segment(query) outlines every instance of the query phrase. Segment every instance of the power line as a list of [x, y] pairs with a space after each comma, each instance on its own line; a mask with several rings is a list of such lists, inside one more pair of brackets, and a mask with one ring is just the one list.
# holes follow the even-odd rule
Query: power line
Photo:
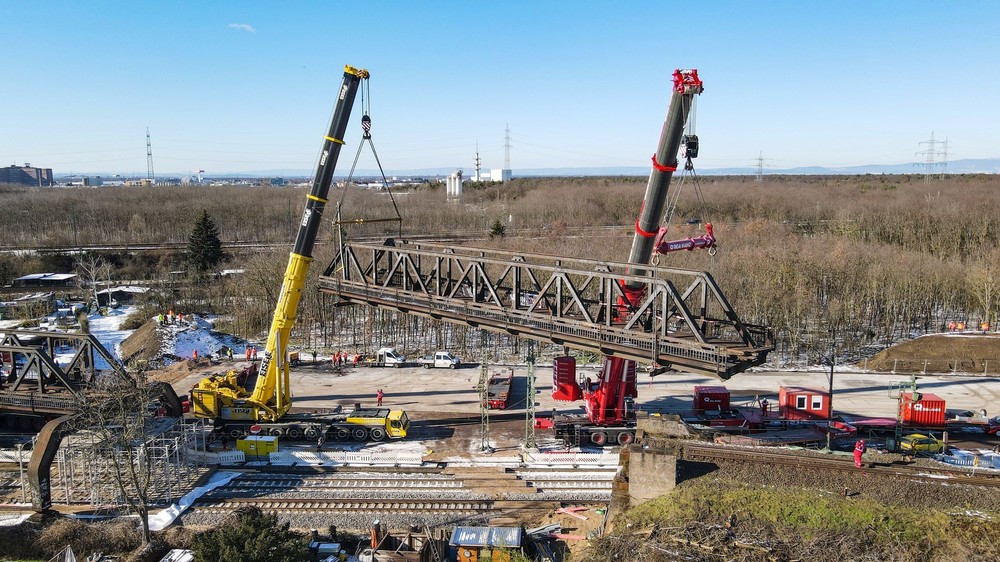
[[[936, 141], [934, 135], [933, 131], [929, 140], [919, 142], [918, 145], [927, 145], [926, 149], [915, 153], [916, 156], [920, 156], [924, 158], [924, 162], [920, 163], [915, 163], [916, 166], [922, 166], [925, 168], [924, 181], [929, 181], [931, 176], [934, 175], [936, 169], [940, 170], [938, 177], [942, 179], [947, 172], [948, 146], [948, 140], [940, 141]], [[938, 144], [944, 145], [942, 150], [937, 149]]]
[[505, 142], [504, 146], [505, 150], [505, 154], [504, 169], [509, 170], [511, 169], [510, 158], [510, 153], [511, 143], [509, 123], [508, 123], [505, 130]]
[[155, 180], [153, 164], [153, 160], [151, 144], [151, 140], [150, 133], [148, 127], [146, 133], [147, 149], [147, 178], [150, 182], [150, 186], [155, 185]]

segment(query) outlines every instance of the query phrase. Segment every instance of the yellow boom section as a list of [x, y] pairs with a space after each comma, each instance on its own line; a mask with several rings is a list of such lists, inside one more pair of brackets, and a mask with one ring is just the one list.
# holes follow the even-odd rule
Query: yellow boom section
[[286, 414], [291, 405], [291, 394], [289, 382], [289, 368], [287, 346], [310, 264], [313, 259], [292, 252], [289, 257], [281, 292], [279, 296], [255, 387], [248, 400], [260, 409], [257, 419], [275, 420]]

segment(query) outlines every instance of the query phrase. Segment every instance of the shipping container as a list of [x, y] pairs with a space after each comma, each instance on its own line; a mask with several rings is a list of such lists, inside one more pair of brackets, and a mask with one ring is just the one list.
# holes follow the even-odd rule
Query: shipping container
[[694, 410], [699, 413], [708, 410], [715, 411], [730, 409], [730, 394], [727, 388], [723, 386], [704, 386], [700, 385], [694, 387]]
[[934, 394], [916, 392], [916, 401], [909, 391], [902, 394], [902, 421], [905, 425], [931, 427], [940, 427], [945, 425], [945, 417], [946, 411], [945, 400]]
[[577, 401], [582, 399], [582, 390], [576, 379], [576, 369], [575, 358], [568, 356], [555, 357], [553, 368], [553, 383], [552, 398], [556, 400], [565, 401]]
[[779, 415], [782, 419], [793, 420], [826, 420], [830, 418], [830, 402], [828, 392], [819, 390], [800, 387], [792, 387], [780, 386], [779, 391]]

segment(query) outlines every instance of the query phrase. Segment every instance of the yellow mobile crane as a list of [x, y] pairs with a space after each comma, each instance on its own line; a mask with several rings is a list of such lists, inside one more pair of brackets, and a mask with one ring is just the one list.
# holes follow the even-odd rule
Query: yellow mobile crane
[[362, 408], [358, 404], [352, 412], [335, 411], [324, 413], [289, 413], [292, 397], [289, 381], [289, 362], [287, 346], [312, 256], [313, 249], [354, 101], [361, 82], [370, 78], [367, 70], [345, 66], [343, 81], [323, 145], [312, 186], [308, 194], [293, 249], [290, 255], [264, 353], [253, 390], [249, 393], [238, 381], [235, 371], [203, 379], [191, 392], [195, 416], [214, 420], [216, 428], [234, 437], [246, 435], [252, 426], [259, 426], [263, 433], [295, 439], [299, 438], [316, 439], [327, 434], [338, 440], [353, 439], [359, 441], [406, 437], [409, 421], [404, 411], [384, 408]]

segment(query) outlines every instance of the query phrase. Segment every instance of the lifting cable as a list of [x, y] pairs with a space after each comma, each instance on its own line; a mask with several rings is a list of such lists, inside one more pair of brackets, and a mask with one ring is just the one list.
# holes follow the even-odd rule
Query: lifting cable
[[[338, 228], [341, 238], [341, 244], [344, 243], [343, 224], [360, 224], [378, 222], [397, 222], [399, 238], [402, 238], [402, 218], [373, 143], [370, 131], [371, 127], [370, 108], [371, 101], [369, 79], [365, 78], [362, 83], [360, 90], [362, 111], [362, 123], [363, 135], [357, 151], [350, 171], [345, 183], [345, 187], [337, 206], [337, 217], [334, 223]], [[341, 212], [359, 160], [361, 151], [366, 141], [370, 148], [377, 164], [383, 181], [383, 187], [388, 193], [397, 217], [370, 219], [351, 219], [345, 220], [341, 218]]]
[[[688, 117], [682, 142], [682, 155], [685, 161], [676, 188], [669, 192], [663, 218], [661, 223], [669, 227], [672, 223], [681, 193], [688, 177], [692, 178], [696, 200], [694, 207], [695, 213], [699, 218], [702, 225], [711, 222], [702, 219], [704, 213], [708, 210], [699, 177], [694, 168], [693, 159], [698, 155], [699, 142], [695, 129], [697, 102], [697, 97], [682, 101], [686, 106]], [[714, 270], [717, 247], [714, 245], [707, 250], [712, 259], [712, 269]], [[654, 266], [658, 261], [658, 256], [654, 256]]]

